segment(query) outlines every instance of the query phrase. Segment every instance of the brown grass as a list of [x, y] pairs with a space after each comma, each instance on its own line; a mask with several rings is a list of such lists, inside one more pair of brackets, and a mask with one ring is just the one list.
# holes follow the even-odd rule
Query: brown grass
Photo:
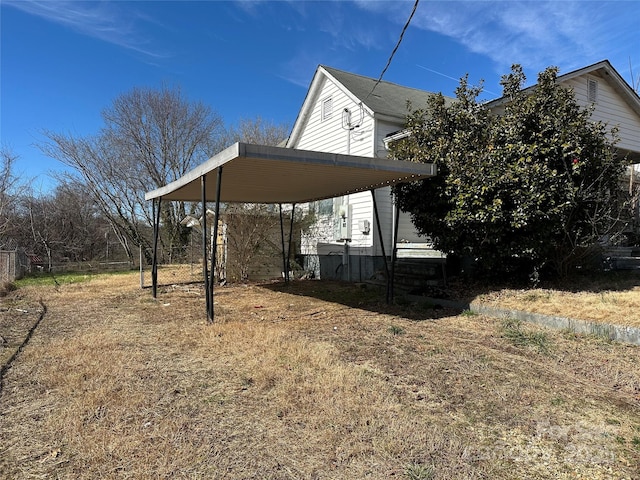
[[[427, 478], [446, 479], [457, 478], [526, 479], [637, 479], [640, 465], [640, 348], [523, 325], [522, 332], [540, 335], [546, 345], [544, 351], [531, 344], [514, 345], [500, 320], [433, 309], [427, 304], [387, 308], [377, 292], [341, 284], [318, 282], [224, 287], [216, 291], [216, 325], [205, 324], [203, 290], [195, 285], [162, 287], [158, 301], [152, 301], [149, 290], [139, 290], [138, 276], [97, 276], [85, 282], [57, 287], [25, 287], [7, 297], [36, 312], [40, 296], [49, 310], [28, 345], [5, 375], [0, 400], [0, 478], [147, 478], [286, 479]], [[16, 310], [5, 310], [0, 327], [5, 329]]]
[[494, 293], [480, 296], [478, 300], [483, 303], [503, 308], [522, 310], [551, 315], [610, 324], [640, 327], [640, 276], [639, 285], [626, 291], [608, 290], [593, 292], [570, 292], [553, 289], [532, 289], [522, 290], [504, 289]]

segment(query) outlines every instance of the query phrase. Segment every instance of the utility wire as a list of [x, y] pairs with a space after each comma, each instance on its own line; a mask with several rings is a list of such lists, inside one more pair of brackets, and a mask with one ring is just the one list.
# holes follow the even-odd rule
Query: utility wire
[[394, 48], [380, 76], [367, 96], [365, 100], [372, 94], [377, 86], [382, 80], [383, 77], [390, 65], [392, 60], [402, 41], [405, 33], [417, 9], [420, 0], [415, 0], [415, 2], [411, 13], [407, 21], [402, 30], [397, 43]]

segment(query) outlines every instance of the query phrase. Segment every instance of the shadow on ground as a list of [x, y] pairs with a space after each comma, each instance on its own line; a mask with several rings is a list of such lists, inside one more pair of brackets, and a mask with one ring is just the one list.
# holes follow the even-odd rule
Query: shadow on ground
[[416, 321], [431, 320], [460, 314], [463, 309], [450, 306], [446, 300], [441, 301], [430, 298], [421, 298], [407, 295], [401, 291], [395, 294], [393, 302], [387, 303], [385, 288], [380, 286], [360, 283], [357, 284], [327, 280], [303, 280], [291, 282], [287, 284], [283, 282], [266, 283], [258, 286], [273, 291], [314, 298], [334, 303], [338, 303], [351, 308], [356, 308], [378, 313], [393, 315]]

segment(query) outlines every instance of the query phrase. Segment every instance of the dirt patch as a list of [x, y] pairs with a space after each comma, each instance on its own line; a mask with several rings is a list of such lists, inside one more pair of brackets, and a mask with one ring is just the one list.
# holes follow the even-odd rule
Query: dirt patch
[[0, 305], [0, 367], [2, 367], [2, 371], [23, 343], [29, 332], [34, 326], [38, 320], [42, 311], [42, 306], [33, 300], [15, 292], [10, 298], [5, 298]]

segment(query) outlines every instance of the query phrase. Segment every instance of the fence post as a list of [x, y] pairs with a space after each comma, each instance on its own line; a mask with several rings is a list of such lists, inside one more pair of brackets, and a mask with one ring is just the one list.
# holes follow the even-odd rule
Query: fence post
[[142, 245], [139, 245], [139, 261], [140, 281], [140, 288], [144, 290], [144, 277], [143, 260]]

